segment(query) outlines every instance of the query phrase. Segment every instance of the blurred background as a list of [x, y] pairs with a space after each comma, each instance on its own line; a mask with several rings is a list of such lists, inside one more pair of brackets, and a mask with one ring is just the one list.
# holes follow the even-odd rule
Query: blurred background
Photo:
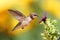
[[43, 40], [40, 34], [43, 32], [43, 26], [38, 23], [40, 20], [37, 18], [30, 23], [26, 28], [22, 30], [23, 29], [14, 30], [16, 31], [11, 31], [18, 22], [18, 20], [17, 20], [11, 15], [10, 14], [7, 10], [9, 9], [13, 9], [17, 10], [21, 12], [26, 16], [28, 16], [30, 13], [35, 12], [39, 15], [40, 15], [41, 18], [40, 19], [43, 17], [43, 13], [46, 12], [47, 12], [47, 17], [50, 18], [58, 20], [57, 21], [57, 27], [59, 30], [60, 26], [59, 28], [60, 24], [59, 26], [60, 20], [60, 1], [58, 0], [0, 0], [0, 40]]

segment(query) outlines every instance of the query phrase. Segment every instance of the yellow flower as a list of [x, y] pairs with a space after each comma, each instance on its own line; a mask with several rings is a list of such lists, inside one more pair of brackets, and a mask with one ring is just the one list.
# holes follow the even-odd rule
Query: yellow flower
[[41, 8], [49, 12], [50, 12], [55, 16], [60, 19], [60, 1], [58, 0], [42, 0], [41, 4]]
[[10, 7], [16, 3], [16, 0], [0, 0], [0, 13], [5, 10], [9, 9]]

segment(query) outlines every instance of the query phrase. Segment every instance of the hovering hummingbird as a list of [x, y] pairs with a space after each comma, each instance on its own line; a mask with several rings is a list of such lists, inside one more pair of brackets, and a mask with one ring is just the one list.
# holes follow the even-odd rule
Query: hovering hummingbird
[[9, 9], [8, 11], [9, 11], [11, 15], [15, 17], [19, 22], [13, 29], [12, 31], [13, 31], [21, 27], [23, 30], [25, 26], [26, 28], [27, 24], [28, 26], [30, 22], [37, 17], [39, 16], [35, 13], [31, 13], [27, 18], [25, 15], [22, 15], [24, 14], [16, 10]]
[[43, 21], [45, 24], [47, 17], [46, 16], [46, 12], [44, 12], [44, 16], [43, 17], [40, 21], [39, 23], [41, 23]]

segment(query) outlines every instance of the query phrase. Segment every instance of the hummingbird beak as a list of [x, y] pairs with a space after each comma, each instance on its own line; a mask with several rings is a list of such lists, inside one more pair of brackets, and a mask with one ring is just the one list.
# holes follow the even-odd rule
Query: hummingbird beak
[[38, 18], [41, 18], [39, 17], [41, 16], [37, 15]]

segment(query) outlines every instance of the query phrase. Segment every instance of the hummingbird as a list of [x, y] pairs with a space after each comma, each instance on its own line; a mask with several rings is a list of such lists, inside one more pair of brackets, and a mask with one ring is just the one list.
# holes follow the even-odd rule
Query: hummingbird
[[8, 12], [19, 21], [18, 24], [11, 30], [13, 31], [20, 28], [25, 29], [23, 28], [30, 24], [31, 21], [37, 17], [39, 16], [35, 13], [34, 12], [30, 14], [30, 15], [26, 17], [24, 14], [17, 10], [9, 9]]

